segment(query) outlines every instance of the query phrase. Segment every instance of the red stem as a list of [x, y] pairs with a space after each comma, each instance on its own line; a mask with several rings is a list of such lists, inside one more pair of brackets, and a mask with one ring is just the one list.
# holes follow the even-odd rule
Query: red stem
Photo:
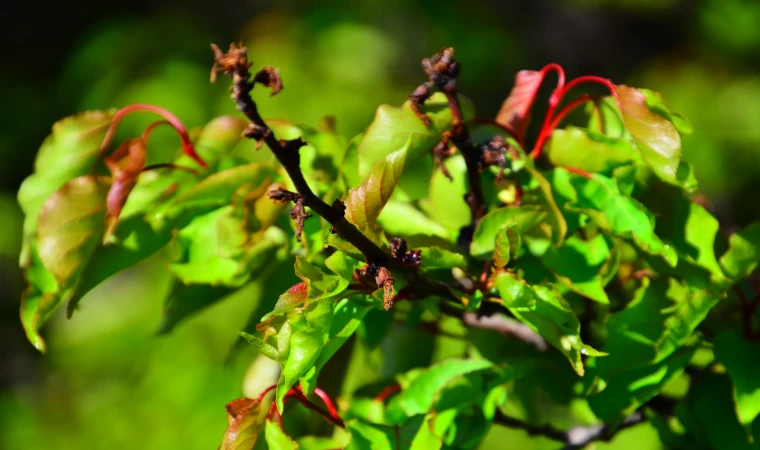
[[[544, 143], [558, 123], [558, 121], [553, 120], [555, 111], [564, 96], [574, 87], [583, 83], [593, 83], [600, 84], [608, 88], [612, 96], [616, 99], [618, 106], [622, 109], [614, 84], [610, 80], [597, 76], [582, 76], [572, 80], [567, 84], [556, 89], [552, 94], [549, 101], [549, 108], [546, 115], [538, 138], [530, 154], [534, 159], [540, 156], [542, 149]], [[572, 102], [558, 114], [559, 120], [580, 103]], [[581, 100], [586, 101], [587, 99]]]
[[[531, 156], [535, 158], [540, 155], [540, 148], [541, 150], [545, 142], [563, 119], [571, 112], [579, 106], [587, 101], [592, 100], [591, 96], [586, 94], [574, 100], [561, 109], [556, 115], [554, 119], [547, 124], [545, 119], [545, 125], [543, 126], [532, 151]], [[551, 116], [547, 114], [547, 118], [550, 118]], [[538, 153], [536, 149], [539, 149]]]
[[260, 402], [262, 402], [267, 393], [276, 388], [278, 386], [275, 384], [268, 387], [262, 392], [259, 395], [257, 399]]
[[333, 418], [340, 418], [336, 408], [330, 397], [321, 389], [315, 386], [314, 392], [322, 401], [326, 407], [328, 411]]
[[384, 388], [374, 399], [376, 401], [384, 402], [391, 396], [401, 390], [401, 386], [398, 384], [393, 384], [395, 385], [390, 385]]
[[[98, 154], [102, 155], [111, 143], [114, 137], [117, 126], [122, 119], [127, 115], [137, 111], [149, 111], [161, 116], [176, 130], [182, 140], [183, 152], [197, 162], [204, 169], [207, 165], [196, 152], [190, 139], [188, 132], [182, 123], [177, 117], [167, 110], [154, 105], [144, 104], [134, 104], [123, 108], [115, 114], [100, 150]], [[153, 127], [155, 123], [149, 126], [147, 132]]]
[[572, 167], [567, 167], [566, 165], [565, 169], [570, 172], [584, 177], [588, 179], [592, 179], [592, 175], [590, 173], [578, 168]]
[[158, 126], [164, 124], [171, 125], [168, 121], [164, 120], [160, 120], [162, 121], [157, 121], [150, 124], [144, 131], [142, 135], [142, 140], [144, 145], [147, 146], [148, 139], [153, 130]]

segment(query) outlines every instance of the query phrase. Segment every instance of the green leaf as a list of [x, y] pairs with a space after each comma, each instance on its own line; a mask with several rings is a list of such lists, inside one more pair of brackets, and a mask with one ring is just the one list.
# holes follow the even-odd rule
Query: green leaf
[[511, 309], [530, 310], [535, 310], [537, 301], [532, 289], [525, 281], [517, 278], [514, 274], [507, 272], [502, 272], [496, 276], [495, 284], [500, 296], [504, 302], [504, 306]]
[[449, 239], [449, 232], [440, 224], [427, 216], [413, 205], [409, 203], [391, 199], [385, 206], [377, 219], [377, 223], [382, 226], [386, 233], [391, 236], [407, 237], [414, 235], [422, 235], [437, 236], [445, 239]]
[[417, 249], [421, 251], [422, 259], [422, 269], [439, 269], [462, 268], [466, 267], [467, 263], [465, 256], [461, 254], [435, 246], [431, 247], [421, 247]]
[[185, 284], [195, 283], [238, 287], [248, 282], [250, 278], [265, 268], [267, 263], [286, 243], [284, 232], [276, 228], [270, 228], [257, 238], [250, 235], [243, 218], [237, 217], [231, 205], [193, 219], [189, 225], [179, 231], [176, 236], [177, 259], [170, 267], [171, 271]]
[[532, 206], [517, 206], [500, 208], [490, 212], [481, 219], [476, 228], [470, 248], [470, 253], [476, 258], [482, 260], [487, 260], [491, 258], [495, 249], [495, 245], [496, 237], [500, 229], [506, 226], [514, 226], [516, 231], [521, 234], [539, 224], [546, 216], [546, 211], [534, 205]]
[[274, 347], [268, 344], [261, 339], [257, 336], [253, 335], [243, 332], [238, 332], [238, 335], [242, 337], [257, 349], [261, 353], [273, 360], [276, 360], [279, 356], [278, 350]]
[[521, 239], [520, 235], [516, 230], [514, 226], [505, 226], [498, 231], [496, 238], [494, 257], [494, 265], [499, 268], [504, 268], [509, 263], [510, 259], [515, 258], [519, 253], [521, 245]]
[[741, 424], [751, 432], [751, 424], [760, 413], [760, 379], [758, 375], [760, 371], [760, 346], [742, 337], [737, 330], [726, 330], [716, 337], [714, 343], [715, 358], [724, 365], [733, 383], [733, 395], [736, 414]]
[[644, 200], [656, 216], [666, 218], [658, 222], [656, 228], [657, 235], [675, 248], [679, 255], [679, 263], [675, 273], [695, 282], [703, 283], [709, 279], [716, 286], [724, 285], [726, 280], [715, 254], [716, 239], [718, 235], [720, 226], [718, 220], [714, 217], [703, 207], [687, 198], [681, 190], [670, 186], [662, 185], [660, 189], [652, 189]]
[[335, 307], [332, 325], [329, 334], [329, 339], [324, 345], [315, 364], [317, 373], [353, 334], [361, 324], [364, 317], [374, 306], [358, 296], [341, 300]]
[[428, 412], [440, 391], [455, 378], [463, 375], [490, 367], [492, 363], [486, 360], [473, 360], [449, 359], [430, 367], [412, 381], [410, 385], [399, 394], [397, 400], [405, 413], [410, 417], [419, 414], [424, 414]]
[[754, 222], [739, 232], [732, 234], [729, 238], [729, 248], [720, 258], [719, 262], [725, 274], [734, 281], [737, 281], [745, 278], [754, 271], [760, 261], [760, 222]]
[[421, 201], [421, 206], [427, 215], [447, 229], [451, 236], [457, 236], [461, 228], [470, 224], [471, 218], [471, 212], [465, 200], [465, 195], [468, 191], [466, 171], [466, 163], [459, 153], [445, 160], [444, 164], [454, 180], [448, 179], [439, 168], [435, 169], [429, 183], [428, 196], [429, 201]]
[[396, 441], [394, 428], [375, 425], [371, 424], [360, 419], [353, 419], [346, 422], [346, 426], [353, 436], [347, 449], [354, 450], [382, 450], [398, 448], [395, 443]]
[[612, 315], [608, 324], [608, 341], [603, 350], [610, 355], [597, 362], [598, 374], [605, 380], [613, 379], [619, 373], [624, 373], [635, 368], [659, 363], [672, 354], [684, 344], [719, 299], [718, 295], [683, 284], [672, 278], [658, 278], [650, 284], [646, 279], [633, 300], [625, 309]]
[[[561, 245], [564, 240], [568, 230], [568, 225], [554, 198], [551, 185], [543, 175], [529, 164], [525, 166], [525, 169], [538, 184], [538, 189], [534, 192], [537, 198], [535, 202], [542, 206], [547, 213], [545, 220], [551, 226], [552, 232], [552, 242], [556, 245]], [[525, 201], [529, 200], [529, 196], [526, 196]]]
[[610, 303], [604, 288], [604, 284], [601, 274], [602, 268], [610, 256], [610, 249], [603, 234], [599, 234], [587, 241], [575, 236], [568, 238], [560, 248], [549, 248], [543, 256], [543, 262], [546, 267], [553, 271], [558, 280], [569, 287], [575, 292], [604, 304]]
[[169, 230], [154, 230], [141, 217], [134, 217], [120, 223], [115, 237], [118, 242], [96, 248], [86, 263], [72, 292], [68, 297], [67, 314], [70, 318], [82, 297], [105, 280], [145, 259], [160, 250], [172, 238]]
[[664, 117], [674, 125], [680, 134], [691, 134], [693, 130], [691, 123], [686, 117], [679, 113], [673, 111], [665, 102], [660, 93], [646, 89], [637, 89], [646, 96], [646, 106], [652, 111]]
[[[361, 185], [349, 190], [345, 203], [346, 207], [345, 217], [357, 226], [375, 223], [378, 217], [399, 183], [406, 166], [423, 156], [430, 150], [425, 140], [417, 134], [411, 134], [406, 142], [400, 148], [374, 163]], [[363, 142], [367, 142], [367, 136]]]
[[444, 411], [432, 411], [426, 414], [425, 418], [411, 444], [412, 449], [418, 448], [423, 449], [439, 449], [443, 447], [444, 443], [444, 438], [450, 430], [451, 426], [459, 413], [457, 409], [452, 408]]
[[25, 179], [18, 191], [18, 200], [25, 214], [23, 247], [21, 257], [21, 261], [24, 266], [29, 262], [31, 240], [36, 232], [38, 215], [47, 198], [69, 180], [90, 173], [97, 159], [100, 147], [116, 110], [110, 111], [88, 111], [60, 120], [53, 125], [52, 132], [44, 141], [36, 157], [34, 174]]
[[[641, 248], [648, 253], [661, 256], [674, 268], [677, 263], [677, 254], [672, 247], [663, 243], [655, 233], [653, 224], [643, 206], [622, 194], [614, 181], [599, 174], [594, 174], [589, 178], [574, 174], [569, 174], [569, 180], [576, 192], [577, 198], [576, 203], [566, 206], [588, 215], [603, 229], [623, 238], [632, 240]], [[564, 171], [558, 168], [554, 171]]]
[[[606, 422], [621, 420], [659, 393], [664, 386], [681, 375], [698, 347], [694, 346], [680, 349], [666, 358], [654, 364], [645, 365], [621, 373], [607, 380], [606, 387], [601, 392], [589, 396], [588, 401], [594, 413], [602, 420]], [[597, 361], [602, 362], [605, 357]]]
[[602, 173], [610, 176], [615, 168], [626, 165], [643, 163], [640, 154], [629, 140], [612, 137], [589, 130], [573, 127], [563, 129], [555, 130], [552, 134], [549, 144], [546, 148], [548, 158], [555, 167], [570, 167], [580, 169], [590, 173]]
[[245, 196], [247, 200], [255, 199], [265, 194], [268, 187], [275, 180], [276, 172], [274, 165], [265, 163], [254, 163], [231, 168], [211, 175], [196, 184], [190, 189], [174, 199], [161, 219], [175, 220], [183, 215], [190, 218], [230, 204], [232, 198]]
[[289, 341], [289, 347], [286, 354], [280, 353], [280, 361], [282, 365], [282, 370], [276, 393], [277, 410], [283, 411], [283, 400], [288, 390], [296, 384], [298, 379], [314, 368], [323, 347], [327, 343], [334, 315], [332, 303], [327, 301], [314, 301], [303, 311], [291, 310], [287, 319], [292, 331]]
[[581, 356], [600, 356], [604, 354], [583, 343], [580, 337], [580, 322], [568, 303], [552, 286], [531, 286], [531, 291], [526, 290], [527, 286], [520, 285], [518, 281], [508, 277], [500, 276], [500, 293], [505, 292], [505, 306], [509, 304], [520, 306], [508, 307], [514, 315], [567, 357], [576, 373], [582, 377], [585, 371]]
[[38, 221], [37, 238], [37, 246], [41, 262], [55, 277], [61, 290], [65, 290], [73, 284], [95, 249], [101, 244], [105, 227], [106, 197], [110, 184], [108, 178], [95, 176], [83, 176], [65, 183], [49, 197], [40, 210]]
[[622, 85], [618, 85], [615, 89], [618, 95], [623, 117], [626, 127], [631, 134], [644, 160], [652, 169], [657, 176], [669, 183], [679, 185], [678, 172], [681, 154], [681, 143], [679, 134], [675, 126], [665, 118], [649, 109], [647, 105], [647, 96], [637, 89]]
[[265, 427], [265, 437], [268, 448], [274, 450], [294, 450], [299, 448], [299, 445], [288, 436], [284, 432], [277, 423], [267, 419]]
[[260, 426], [257, 419], [260, 411], [260, 402], [256, 399], [242, 398], [232, 401], [226, 405], [228, 424], [220, 450], [249, 450], [253, 449], [258, 437]]

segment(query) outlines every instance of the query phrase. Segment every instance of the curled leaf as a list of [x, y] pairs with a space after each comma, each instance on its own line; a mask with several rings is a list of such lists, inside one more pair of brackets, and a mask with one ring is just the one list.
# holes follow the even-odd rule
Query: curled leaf
[[530, 109], [544, 77], [543, 71], [522, 70], [516, 74], [514, 86], [503, 103], [496, 117], [495, 122], [509, 128], [519, 140], [523, 140], [530, 117]]
[[145, 166], [146, 152], [144, 140], [140, 139], [131, 139], [124, 142], [115, 152], [105, 159], [105, 163], [112, 175], [113, 180], [107, 196], [107, 206], [106, 229], [104, 242], [109, 239], [118, 223], [119, 216], [126, 202], [129, 195], [136, 185], [140, 173]]
[[224, 450], [252, 450], [258, 437], [260, 426], [258, 419], [261, 404], [258, 399], [242, 398], [229, 402], [226, 407], [228, 422], [228, 426], [225, 431], [221, 449]]

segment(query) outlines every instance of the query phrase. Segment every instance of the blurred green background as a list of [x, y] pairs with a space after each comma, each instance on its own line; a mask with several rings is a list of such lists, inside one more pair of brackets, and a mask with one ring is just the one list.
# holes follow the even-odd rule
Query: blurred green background
[[[272, 99], [262, 89], [255, 93], [264, 116], [314, 124], [325, 115], [336, 116], [338, 131], [350, 137], [368, 125], [380, 103], [400, 104], [424, 77], [418, 61], [445, 46], [454, 46], [462, 65], [461, 92], [475, 100], [479, 117], [493, 117], [510, 89], [516, 71], [555, 62], [562, 64], [570, 77], [591, 73], [662, 92], [671, 106], [691, 119], [695, 132], [684, 141], [684, 155], [694, 166], [703, 191], [724, 224], [739, 226], [759, 217], [755, 194], [760, 188], [760, 8], [758, 0], [503, 0], [463, 2], [372, 0], [346, 6], [336, 1], [207, 1], [137, 0], [122, 2], [73, 1], [44, 4], [15, 1], [0, 16], [0, 41], [7, 45], [0, 82], [5, 87], [0, 114], [0, 448], [17, 449], [209, 449], [217, 447], [226, 424], [223, 404], [244, 394], [253, 395], [268, 381], [245, 375], [256, 355], [247, 349], [227, 365], [223, 364], [228, 350], [258, 297], [256, 285], [180, 325], [170, 336], [155, 336], [169, 275], [158, 269], [168, 255], [160, 255], [93, 290], [70, 321], [59, 314], [44, 331], [50, 348], [44, 357], [27, 343], [18, 320], [18, 303], [25, 283], [17, 265], [22, 217], [14, 197], [20, 183], [31, 171], [35, 153], [54, 121], [78, 111], [153, 102], [174, 112], [190, 127], [200, 126], [219, 114], [235, 113], [225, 82], [209, 85], [210, 43], [245, 42], [255, 66], [279, 66], [286, 90]], [[495, 427], [482, 448], [557, 448], [556, 443]], [[624, 431], [611, 443], [596, 448], [659, 448], [654, 430], [646, 425]], [[148, 122], [130, 118], [124, 127], [134, 135]]]

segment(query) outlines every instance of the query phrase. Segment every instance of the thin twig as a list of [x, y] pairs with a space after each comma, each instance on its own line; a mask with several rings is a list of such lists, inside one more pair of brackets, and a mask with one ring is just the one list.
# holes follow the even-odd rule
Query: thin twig
[[452, 48], [445, 48], [437, 54], [423, 60], [422, 65], [430, 80], [417, 88], [410, 96], [412, 109], [428, 127], [431, 121], [421, 112], [420, 107], [430, 96], [430, 89], [435, 86], [446, 96], [452, 116], [452, 127], [446, 140], [451, 142], [462, 154], [466, 163], [469, 191], [465, 199], [471, 210], [473, 227], [488, 212], [482, 189], [480, 172], [482, 155], [478, 148], [473, 142], [463, 117], [457, 93], [457, 79], [459, 71], [459, 64], [454, 58], [454, 52]]

